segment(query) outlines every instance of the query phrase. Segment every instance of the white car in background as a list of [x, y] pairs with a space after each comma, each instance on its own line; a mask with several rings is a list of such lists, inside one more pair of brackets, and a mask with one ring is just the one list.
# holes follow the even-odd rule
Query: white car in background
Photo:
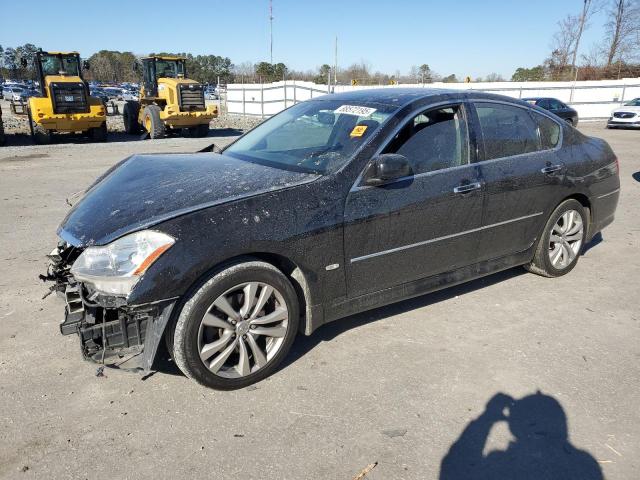
[[20, 101], [24, 89], [21, 87], [15, 86], [7, 86], [3, 87], [2, 94], [3, 94], [3, 98], [9, 101]]
[[640, 98], [636, 98], [626, 103], [621, 107], [614, 110], [613, 111], [607, 123], [607, 128], [618, 128], [622, 127], [631, 128], [640, 128]]

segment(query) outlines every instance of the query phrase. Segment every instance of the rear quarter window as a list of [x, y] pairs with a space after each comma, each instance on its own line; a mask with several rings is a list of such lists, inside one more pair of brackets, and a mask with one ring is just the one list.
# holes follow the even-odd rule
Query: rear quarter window
[[539, 129], [540, 141], [540, 146], [542, 150], [552, 149], [558, 146], [560, 141], [560, 126], [554, 121], [542, 114], [532, 111], [531, 114]]

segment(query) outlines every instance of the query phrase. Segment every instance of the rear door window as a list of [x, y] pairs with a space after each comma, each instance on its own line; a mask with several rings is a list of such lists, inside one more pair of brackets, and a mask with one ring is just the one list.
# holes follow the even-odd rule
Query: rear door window
[[550, 108], [550, 104], [548, 99], [542, 99], [537, 102], [537, 106], [541, 107], [541, 108], [549, 110]]
[[566, 108], [566, 106], [557, 100], [555, 99], [551, 99], [549, 100], [550, 104], [550, 109], [553, 111], [560, 110], [564, 108]]
[[475, 106], [481, 129], [484, 145], [484, 160], [488, 160], [530, 153], [537, 151], [539, 147], [538, 136], [538, 127], [526, 109], [504, 104], [477, 102]]

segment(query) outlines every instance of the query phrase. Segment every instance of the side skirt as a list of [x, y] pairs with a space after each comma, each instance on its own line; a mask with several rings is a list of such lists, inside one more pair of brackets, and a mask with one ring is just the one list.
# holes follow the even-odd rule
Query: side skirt
[[[517, 266], [525, 264], [532, 260], [534, 249], [534, 245], [527, 250], [516, 254], [478, 263], [452, 271], [417, 280], [343, 301], [325, 308], [323, 323], [327, 323], [333, 321], [368, 310], [422, 295], [466, 282]], [[314, 325], [314, 329], [321, 325]]]

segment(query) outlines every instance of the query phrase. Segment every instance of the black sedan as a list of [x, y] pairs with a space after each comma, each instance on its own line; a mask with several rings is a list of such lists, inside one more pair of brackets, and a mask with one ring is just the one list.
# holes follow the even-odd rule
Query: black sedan
[[559, 100], [553, 98], [533, 97], [522, 99], [525, 101], [551, 112], [575, 127], [578, 123], [579, 119], [577, 111]]
[[477, 92], [419, 89], [382, 89], [330, 95], [294, 105], [247, 133], [219, 153], [136, 155], [122, 161], [96, 180], [59, 226], [60, 243], [50, 256], [52, 262], [46, 276], [67, 300], [62, 334], [79, 334], [84, 357], [108, 363], [130, 353], [144, 370], [151, 369], [162, 339], [179, 368], [198, 383], [220, 389], [242, 388], [271, 374], [286, 355], [298, 332], [310, 336], [321, 325], [353, 314], [517, 266], [548, 277], [563, 276], [575, 267], [584, 244], [613, 220], [620, 189], [617, 158], [605, 141], [584, 135], [545, 110], [511, 98]]

